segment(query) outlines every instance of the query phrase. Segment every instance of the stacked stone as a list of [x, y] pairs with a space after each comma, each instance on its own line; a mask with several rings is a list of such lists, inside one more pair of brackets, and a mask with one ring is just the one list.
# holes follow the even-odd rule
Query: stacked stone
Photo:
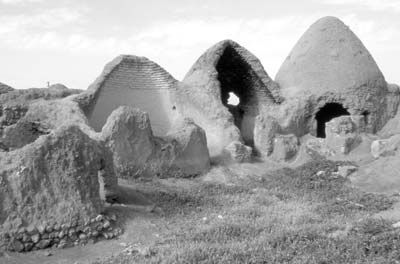
[[21, 228], [16, 232], [4, 233], [0, 239], [0, 248], [3, 247], [10, 251], [23, 252], [48, 248], [64, 248], [72, 246], [83, 245], [89, 243], [94, 243], [100, 240], [114, 238], [122, 234], [122, 229], [116, 226], [117, 217], [113, 214], [109, 215], [101, 215], [101, 214], [96, 217], [85, 221], [80, 221], [77, 219], [73, 219], [67, 224], [60, 224], [44, 223], [35, 227]]

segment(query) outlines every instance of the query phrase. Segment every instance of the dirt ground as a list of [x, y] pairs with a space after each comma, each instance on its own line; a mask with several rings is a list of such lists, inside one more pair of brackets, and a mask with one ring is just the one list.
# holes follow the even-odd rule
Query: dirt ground
[[[130, 182], [119, 180], [121, 197], [118, 203], [107, 206], [106, 210], [112, 211], [118, 215], [125, 231], [119, 238], [66, 249], [53, 249], [24, 253], [2, 253], [0, 264], [35, 264], [134, 263], [262, 263], [261, 259], [266, 259], [271, 263], [397, 263], [395, 262], [375, 262], [382, 258], [393, 257], [390, 253], [378, 251], [376, 255], [360, 255], [354, 251], [350, 257], [337, 262], [331, 259], [320, 262], [327, 252], [332, 256], [343, 254], [339, 249], [351, 247], [363, 247], [356, 241], [371, 240], [370, 233], [358, 231], [360, 223], [377, 227], [379, 235], [400, 235], [399, 231], [389, 227], [400, 219], [400, 205], [396, 196], [364, 193], [361, 189], [354, 192], [349, 181], [334, 174], [332, 165], [315, 164], [297, 169], [282, 169], [274, 163], [255, 162], [246, 164], [238, 164], [227, 166], [213, 166], [212, 170], [202, 177], [191, 179], [158, 179]], [[303, 246], [303, 238], [297, 242], [298, 233], [309, 235], [316, 233], [325, 235]], [[308, 247], [312, 247], [315, 243], [319, 244], [318, 248], [309, 251]], [[276, 249], [276, 243], [282, 243], [282, 248]], [[294, 236], [291, 241], [281, 236]], [[265, 251], [270, 255], [257, 256]], [[392, 189], [400, 189], [400, 183]], [[336, 243], [334, 249], [330, 248], [332, 243]], [[292, 252], [292, 248], [296, 249], [297, 254]], [[292, 255], [288, 260], [286, 255]]]

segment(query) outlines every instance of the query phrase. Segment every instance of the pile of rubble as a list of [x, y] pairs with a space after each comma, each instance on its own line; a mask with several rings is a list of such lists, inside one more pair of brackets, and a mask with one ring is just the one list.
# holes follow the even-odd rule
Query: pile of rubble
[[104, 239], [111, 239], [122, 234], [122, 229], [116, 226], [117, 219], [116, 215], [101, 215], [101, 214], [93, 218], [81, 221], [76, 218], [72, 219], [70, 222], [63, 224], [45, 223], [35, 226], [24, 227], [14, 232], [7, 232], [3, 234], [2, 244], [7, 250], [21, 252], [49, 248], [64, 248], [75, 245], [82, 245], [95, 242]]

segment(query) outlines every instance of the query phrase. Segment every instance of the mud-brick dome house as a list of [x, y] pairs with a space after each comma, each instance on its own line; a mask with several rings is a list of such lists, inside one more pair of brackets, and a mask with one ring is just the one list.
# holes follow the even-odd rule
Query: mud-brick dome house
[[280, 86], [282, 94], [286, 100], [280, 111], [280, 123], [283, 130], [293, 132], [299, 136], [308, 133], [321, 137], [325, 136], [325, 123], [335, 117], [342, 115], [352, 115], [362, 132], [377, 133], [394, 114], [398, 104], [398, 96], [393, 96], [383, 75], [372, 56], [357, 36], [341, 21], [334, 17], [324, 17], [315, 22], [304, 34], [287, 57], [277, 74], [275, 80]]
[[[278, 85], [268, 76], [259, 60], [250, 52], [232, 40], [224, 40], [209, 48], [194, 64], [183, 80], [179, 92], [180, 104], [183, 114], [191, 117], [206, 131], [209, 150], [212, 156], [219, 155], [231, 142], [241, 142], [249, 147], [253, 147], [254, 141], [254, 129], [257, 115], [263, 105], [275, 104], [279, 99]], [[240, 102], [236, 105], [227, 104], [231, 93], [235, 94]]]
[[170, 129], [179, 115], [174, 100], [174, 95], [177, 88], [177, 80], [172, 77], [169, 73], [156, 63], [144, 57], [140, 57], [131, 55], [121, 55], [116, 58], [106, 65], [102, 73], [88, 89], [86, 92], [79, 95], [76, 99], [85, 113], [91, 126], [97, 131], [101, 130], [110, 114], [116, 109], [121, 106], [129, 106], [141, 109], [149, 114], [150, 119], [153, 132], [155, 136], [165, 136]]

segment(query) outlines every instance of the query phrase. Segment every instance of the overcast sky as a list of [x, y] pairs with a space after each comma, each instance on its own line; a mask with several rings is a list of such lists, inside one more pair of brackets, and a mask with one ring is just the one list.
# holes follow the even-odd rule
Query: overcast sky
[[208, 47], [223, 39], [232, 39], [248, 49], [260, 59], [269, 75], [273, 78], [282, 63], [296, 42], [308, 27], [319, 18], [328, 15], [337, 16], [353, 30], [372, 54], [388, 81], [400, 84], [400, 0], [282, 0], [276, 1], [266, 0], [111, 0], [0, 0], [0, 81], [17, 88], [44, 87], [48, 81], [52, 83], [62, 83], [72, 88], [86, 89], [101, 72], [105, 64], [120, 54], [129, 54], [145, 56], [161, 65], [180, 81], [194, 62]]

